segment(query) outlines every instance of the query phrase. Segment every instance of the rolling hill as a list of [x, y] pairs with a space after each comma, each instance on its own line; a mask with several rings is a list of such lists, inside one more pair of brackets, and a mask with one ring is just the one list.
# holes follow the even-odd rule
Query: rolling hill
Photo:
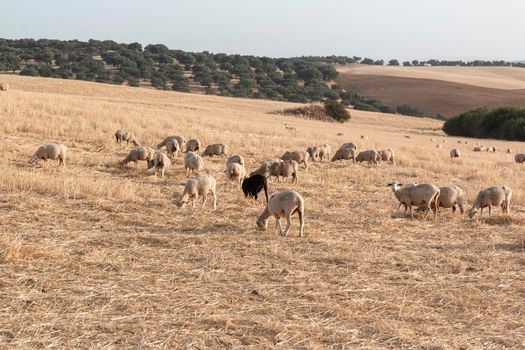
[[[495, 153], [471, 153], [476, 141], [443, 136], [440, 120], [356, 111], [348, 123], [337, 124], [277, 115], [272, 112], [301, 105], [291, 103], [190, 94], [68, 80], [0, 75], [11, 87], [7, 93], [0, 93], [0, 295], [0, 346], [8, 348], [257, 348], [520, 348], [523, 344], [523, 312], [525, 196], [522, 184], [523, 167], [502, 149], [525, 150], [524, 143], [483, 140], [499, 150]], [[298, 184], [269, 182], [270, 192], [291, 187], [303, 195], [306, 203], [306, 237], [298, 238], [296, 217], [289, 238], [276, 235], [273, 220], [266, 232], [256, 230], [255, 221], [264, 204], [244, 197], [241, 191], [224, 180], [224, 158], [205, 158], [205, 171], [216, 177], [218, 185], [218, 208], [179, 209], [177, 205], [186, 179], [180, 154], [163, 179], [152, 175], [143, 164], [120, 167], [119, 162], [131, 148], [115, 144], [114, 133], [119, 127], [132, 131], [142, 145], [155, 145], [168, 134], [199, 138], [204, 145], [221, 142], [245, 157], [248, 171], [288, 150], [303, 149], [314, 144], [329, 143], [334, 151], [342, 142], [355, 141], [361, 150], [391, 148], [396, 152], [396, 164], [312, 163], [308, 172], [300, 168]], [[504, 184], [515, 190], [509, 217], [495, 207], [493, 218], [475, 222], [442, 209], [438, 221], [407, 220], [396, 210], [397, 202], [387, 184], [394, 179], [404, 183], [416, 182], [464, 187], [470, 203], [482, 187]], [[60, 141], [71, 149], [67, 167], [32, 165], [25, 163], [40, 144]], [[451, 160], [448, 151], [457, 146], [464, 157]], [[295, 130], [285, 129], [285, 123], [295, 126]]]
[[524, 68], [500, 67], [400, 67], [357, 65], [338, 67], [340, 74], [336, 81], [347, 90], [355, 91], [364, 96], [377, 99], [386, 104], [395, 106], [405, 104], [418, 108], [426, 115], [433, 116], [439, 114], [449, 117], [481, 106], [494, 107], [506, 105], [525, 107], [525, 72]]

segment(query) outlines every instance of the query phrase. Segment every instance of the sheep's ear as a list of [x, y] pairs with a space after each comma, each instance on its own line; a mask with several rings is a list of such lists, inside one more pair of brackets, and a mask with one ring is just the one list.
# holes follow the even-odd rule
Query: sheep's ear
[[398, 186], [403, 186], [403, 184], [399, 183], [398, 182]]
[[394, 184], [390, 183], [386, 186], [389, 187], [390, 187]]

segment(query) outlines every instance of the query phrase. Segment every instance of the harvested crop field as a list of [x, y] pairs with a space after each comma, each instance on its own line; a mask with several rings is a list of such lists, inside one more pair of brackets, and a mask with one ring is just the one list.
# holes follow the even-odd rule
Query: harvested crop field
[[[445, 137], [437, 120], [353, 111], [349, 123], [337, 124], [277, 115], [272, 112], [301, 106], [288, 103], [175, 93], [84, 82], [2, 75], [12, 88], [6, 93], [0, 93], [0, 194], [0, 311], [0, 346], [6, 348], [153, 348], [157, 349], [276, 348], [313, 349], [329, 348], [516, 349], [525, 347], [525, 194], [522, 188], [525, 168], [502, 150], [525, 151], [524, 143], [484, 140], [483, 145], [497, 147], [497, 153], [471, 153], [476, 141]], [[255, 220], [264, 203], [244, 198], [241, 191], [225, 182], [223, 157], [205, 158], [205, 170], [216, 177], [218, 185], [218, 209], [176, 207], [186, 179], [180, 153], [164, 179], [151, 175], [143, 162], [121, 168], [118, 163], [131, 148], [115, 144], [114, 133], [119, 127], [132, 131], [142, 145], [155, 145], [168, 134], [199, 138], [205, 144], [224, 143], [246, 159], [248, 171], [288, 150], [303, 149], [314, 144], [329, 143], [334, 151], [342, 142], [355, 141], [361, 150], [391, 148], [396, 151], [396, 164], [312, 163], [308, 172], [299, 169], [299, 184], [269, 182], [270, 192], [291, 187], [303, 195], [306, 202], [305, 238], [298, 238], [297, 217], [288, 238], [276, 235], [272, 219], [266, 232], [256, 230]], [[400, 182], [432, 182], [439, 186], [456, 184], [466, 190], [469, 203], [483, 187], [505, 184], [514, 190], [510, 216], [503, 215], [498, 207], [493, 218], [473, 221], [444, 209], [437, 221], [405, 220], [390, 189], [385, 186], [394, 178]], [[51, 141], [67, 144], [71, 154], [66, 167], [25, 164], [38, 146]], [[451, 148], [461, 148], [464, 157], [451, 160], [448, 154]], [[285, 123], [295, 126], [295, 130], [285, 129]]]

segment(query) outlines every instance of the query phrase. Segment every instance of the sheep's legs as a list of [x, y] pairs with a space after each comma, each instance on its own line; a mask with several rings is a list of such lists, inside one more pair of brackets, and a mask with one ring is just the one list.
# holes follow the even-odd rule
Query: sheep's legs
[[286, 216], [287, 223], [283, 236], [287, 236], [289, 232], [291, 225], [291, 214], [290, 214]]
[[278, 217], [276, 217], [276, 229], [279, 229], [279, 234], [282, 235], [283, 235], [282, 224], [281, 226], [280, 218]]
[[413, 213], [413, 209], [411, 204], [409, 208], [411, 218], [413, 221], [414, 218]]
[[489, 218], [491, 216], [492, 210], [492, 205], [490, 205], [488, 206], [489, 210]]
[[205, 194], [204, 196], [203, 194], [203, 201], [202, 206], [204, 207], [207, 201], [207, 195], [209, 194]]
[[196, 199], [197, 199], [195, 195], [193, 198], [192, 196], [192, 208], [195, 208], [196, 206]]
[[216, 210], [216, 206], [217, 200], [216, 192], [214, 191], [212, 192], [213, 196], [213, 201], [214, 199], [213, 206], [214, 210]]

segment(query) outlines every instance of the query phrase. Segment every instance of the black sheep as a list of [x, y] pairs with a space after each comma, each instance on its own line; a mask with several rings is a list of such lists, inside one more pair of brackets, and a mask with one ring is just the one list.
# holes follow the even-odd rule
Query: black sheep
[[266, 199], [267, 204], [268, 202], [267, 179], [265, 176], [258, 174], [253, 175], [244, 179], [242, 183], [242, 190], [246, 197], [250, 196], [257, 200], [258, 198], [258, 193], [264, 188]]

